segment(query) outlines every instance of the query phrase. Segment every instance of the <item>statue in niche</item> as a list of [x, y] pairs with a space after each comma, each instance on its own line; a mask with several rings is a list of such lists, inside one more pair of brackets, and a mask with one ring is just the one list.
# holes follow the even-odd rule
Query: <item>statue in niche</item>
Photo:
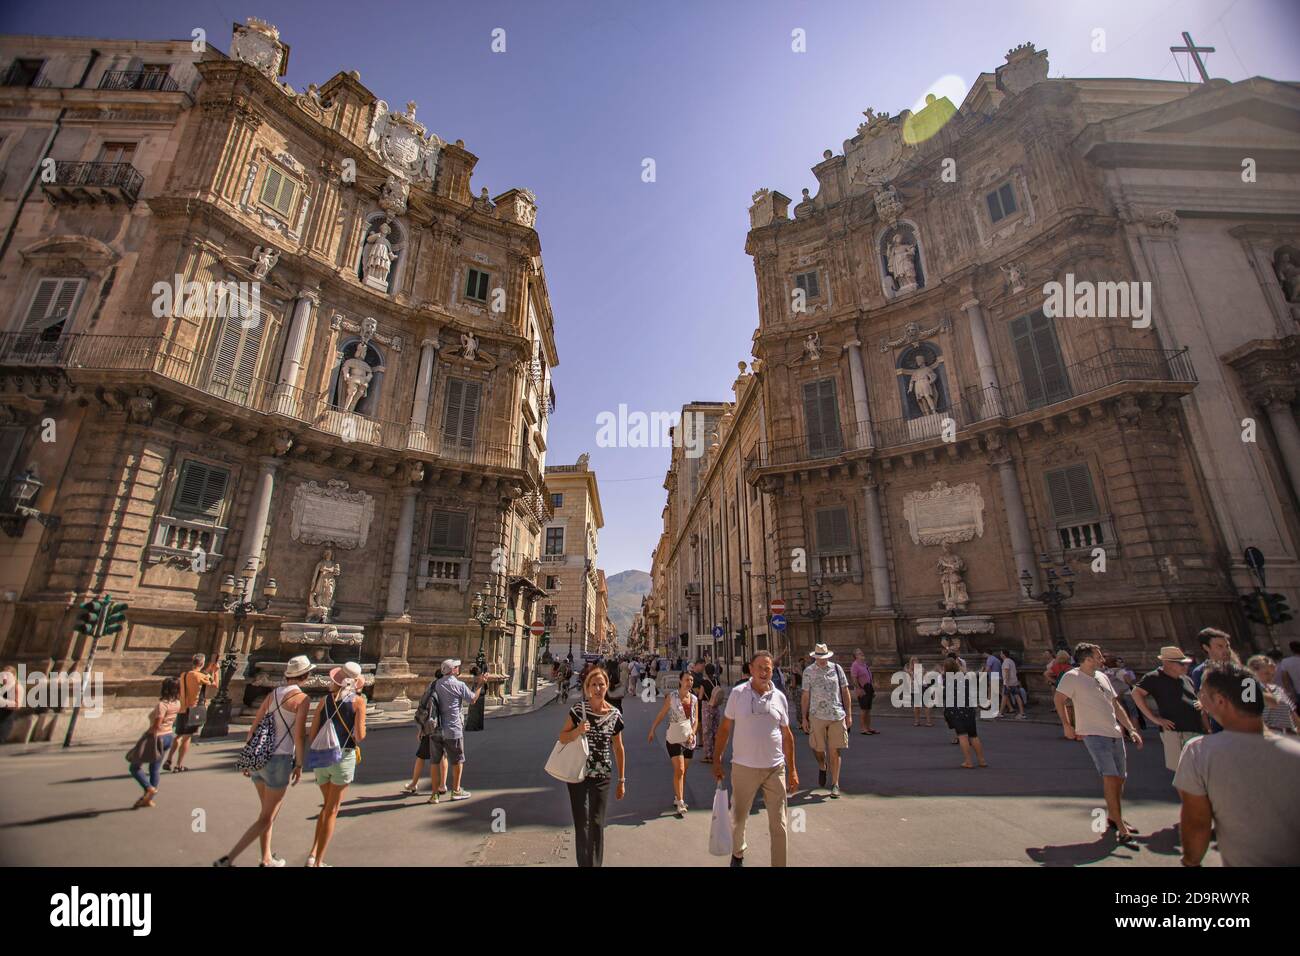
[[1023, 292], [1025, 288], [1024, 274], [1022, 269], [1015, 263], [1010, 263], [1007, 265], [999, 267], [1006, 277], [1007, 284], [1013, 294], [1017, 294]]
[[367, 284], [387, 290], [389, 273], [395, 258], [388, 236], [392, 229], [385, 221], [377, 231], [373, 233], [366, 239], [365, 276]]
[[368, 394], [369, 386], [375, 373], [369, 363], [365, 361], [366, 345], [362, 340], [356, 344], [354, 357], [348, 359], [342, 364], [340, 374], [343, 396], [342, 411], [354, 412], [358, 403]]
[[276, 247], [258, 245], [253, 251], [253, 266], [252, 273], [254, 278], [260, 280], [266, 278], [277, 263], [280, 255], [279, 251]]
[[938, 412], [939, 394], [937, 385], [938, 376], [933, 366], [929, 365], [927, 357], [924, 353], [918, 353], [915, 358], [916, 370], [908, 373], [909, 377], [907, 389], [915, 398], [919, 407], [924, 415], [932, 415]]
[[461, 333], [462, 356], [469, 361], [474, 361], [477, 357], [479, 344], [479, 340], [471, 333]]
[[815, 361], [820, 360], [822, 353], [822, 349], [819, 332], [814, 331], [804, 338], [803, 342], [804, 358], [810, 361]]
[[1287, 251], [1283, 251], [1279, 255], [1275, 265], [1275, 272], [1279, 283], [1282, 288], [1286, 301], [1290, 303], [1300, 303], [1300, 268], [1293, 260], [1291, 254]]
[[900, 294], [912, 291], [917, 287], [917, 279], [915, 263], [916, 244], [908, 242], [901, 231], [895, 233], [886, 251], [888, 271], [896, 286], [896, 291]]
[[966, 567], [965, 562], [953, 552], [950, 544], [945, 542], [942, 547], [942, 553], [937, 563], [943, 594], [944, 607], [948, 611], [964, 611], [969, 603], [969, 596], [963, 577]]
[[333, 556], [333, 549], [327, 547], [324, 551], [321, 561], [317, 564], [314, 573], [309, 597], [308, 622], [318, 621], [322, 623], [328, 623], [333, 609], [337, 580], [341, 573], [341, 567]]

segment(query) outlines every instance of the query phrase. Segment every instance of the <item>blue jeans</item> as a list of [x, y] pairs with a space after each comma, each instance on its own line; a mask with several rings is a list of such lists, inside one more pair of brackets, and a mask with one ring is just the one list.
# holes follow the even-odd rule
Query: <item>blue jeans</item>
[[159, 757], [149, 764], [149, 775], [147, 779], [141, 769], [142, 764], [129, 764], [129, 774], [146, 790], [151, 787], [157, 791], [160, 778], [160, 768], [164, 758], [170, 749], [174, 738], [174, 734], [166, 734], [159, 738]]

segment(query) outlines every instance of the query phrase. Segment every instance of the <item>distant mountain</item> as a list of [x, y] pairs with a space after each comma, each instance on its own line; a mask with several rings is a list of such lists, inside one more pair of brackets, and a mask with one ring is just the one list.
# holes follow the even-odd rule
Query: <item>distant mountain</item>
[[617, 627], [619, 645], [625, 646], [629, 630], [634, 617], [639, 610], [642, 597], [649, 593], [651, 586], [651, 576], [646, 572], [638, 570], [628, 570], [607, 577], [609, 618]]

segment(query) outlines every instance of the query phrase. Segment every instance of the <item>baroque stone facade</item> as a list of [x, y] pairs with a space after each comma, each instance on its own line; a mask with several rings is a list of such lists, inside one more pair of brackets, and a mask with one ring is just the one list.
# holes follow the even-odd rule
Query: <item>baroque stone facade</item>
[[[127, 629], [98, 648], [95, 662], [120, 700], [156, 695], [157, 675], [178, 672], [193, 652], [282, 660], [282, 624], [305, 621], [323, 548], [333, 548], [332, 622], [366, 627], [361, 660], [378, 666], [380, 700], [415, 690], [445, 656], [473, 659], [480, 628], [468, 621], [474, 592], [488, 586], [504, 612], [489, 625], [486, 658], [510, 676], [510, 690], [529, 686], [539, 647], [525, 627], [537, 598], [536, 559], [551, 512], [543, 478], [556, 348], [531, 191], [513, 188], [491, 200], [471, 193], [475, 155], [427, 130], [412, 104], [392, 110], [348, 71], [299, 93], [282, 82], [288, 51], [274, 27], [252, 18], [236, 26], [230, 56], [177, 43], [5, 39], [3, 59], [44, 55], [43, 84], [1, 90], [5, 214], [15, 219], [0, 261], [0, 295], [8, 312], [0, 359], [5, 478], [31, 468], [44, 484], [31, 505], [60, 524], [10, 520], [0, 554], [5, 601], [0, 657], [34, 666], [78, 666], [90, 649], [70, 637], [77, 603], [104, 590], [131, 604]], [[274, 577], [279, 592], [237, 632], [220, 593], [227, 576], [251, 599]], [[57, 174], [22, 192], [47, 140]], [[70, 94], [80, 105], [58, 120]]]
[[[1294, 335], [1282, 255], [1293, 238], [1297, 197], [1294, 160], [1274, 180], [1276, 192], [1219, 207], [1215, 221], [1197, 219], [1197, 231], [1223, 237], [1214, 299], [1239, 303], [1264, 341], [1219, 359], [1227, 344], [1200, 345], [1189, 327], [1210, 325], [1163, 289], [1210, 272], [1152, 260], [1152, 247], [1177, 230], [1185, 196], [1154, 174], [1144, 131], [1157, 124], [1185, 165], [1202, 126], [1264, 114], [1294, 133], [1299, 96], [1288, 86], [1258, 79], [1187, 92], [1185, 85], [1154, 81], [1048, 79], [1046, 53], [1028, 44], [1009, 52], [1004, 66], [979, 78], [960, 107], [932, 97], [924, 110], [892, 117], [868, 109], [855, 135], [811, 169], [819, 188], [796, 205], [771, 188], [755, 192], [746, 249], [754, 259], [760, 311], [750, 371], [742, 364], [733, 402], [682, 408], [708, 417], [705, 455], [695, 461], [675, 447], [644, 625], [660, 648], [709, 649], [711, 627], [729, 617], [729, 638], [740, 620], [762, 645], [802, 655], [813, 645], [813, 625], [795, 606], [824, 591], [832, 601], [821, 634], [842, 656], [859, 645], [884, 665], [939, 653], [936, 638], [918, 633], [919, 622], [952, 609], [989, 618], [993, 633], [970, 637], [981, 648], [1011, 646], [1036, 664], [1053, 644], [1049, 613], [1025, 592], [1042, 593], [1048, 567], [1073, 571], [1075, 594], [1065, 605], [1060, 636], [1069, 642], [1092, 638], [1131, 660], [1147, 660], [1165, 643], [1192, 647], [1197, 629], [1210, 625], [1245, 633], [1234, 586], [1241, 557], [1225, 528], [1252, 506], [1215, 493], [1214, 470], [1248, 468], [1279, 519], [1276, 555], [1288, 570], [1296, 552], [1295, 498]], [[1216, 381], [1239, 369], [1271, 424], [1261, 445], [1242, 445], [1239, 421], [1250, 405], [1237, 396], [1213, 413], [1226, 420], [1211, 435], [1199, 425], [1202, 368]], [[790, 631], [768, 635], [766, 592], [785, 598]], [[1092, 307], [1051, 305], [1052, 283], [1098, 295]], [[1162, 194], [1161, 206], [1138, 215], [1115, 200], [1125, 190]], [[1198, 163], [1238, 179], [1241, 159], [1200, 150]], [[1269, 203], [1283, 198], [1273, 226], [1249, 226]], [[1281, 389], [1252, 384], [1287, 376]], [[1205, 237], [1182, 254], [1204, 255]], [[1143, 279], [1156, 288], [1141, 305]], [[1207, 216], [1208, 190], [1194, 205]]]

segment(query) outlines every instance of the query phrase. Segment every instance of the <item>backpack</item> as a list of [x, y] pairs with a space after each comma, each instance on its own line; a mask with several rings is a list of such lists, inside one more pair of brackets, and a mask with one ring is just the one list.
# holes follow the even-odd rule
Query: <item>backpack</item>
[[279, 712], [283, 697], [275, 703], [275, 710], [267, 712], [239, 752], [236, 763], [236, 768], [241, 771], [257, 771], [263, 769], [275, 752], [277, 746], [276, 715]]
[[426, 690], [419, 701], [414, 718], [415, 722], [420, 729], [421, 736], [436, 736], [440, 731], [440, 713], [436, 693], [436, 686], [441, 677], [434, 679]]

